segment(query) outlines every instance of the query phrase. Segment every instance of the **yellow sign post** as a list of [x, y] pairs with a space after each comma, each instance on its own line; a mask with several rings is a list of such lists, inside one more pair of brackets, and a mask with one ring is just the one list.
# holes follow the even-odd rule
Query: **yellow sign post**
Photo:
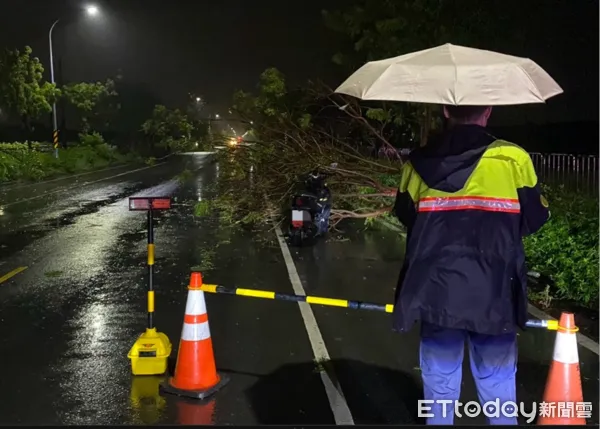
[[130, 197], [129, 202], [129, 210], [147, 212], [148, 247], [148, 257], [147, 261], [148, 267], [147, 318], [147, 327], [145, 332], [141, 334], [129, 352], [127, 357], [131, 360], [132, 374], [137, 375], [159, 375], [166, 373], [168, 360], [172, 350], [172, 344], [166, 335], [157, 331], [155, 327], [153, 318], [155, 301], [153, 280], [154, 250], [153, 210], [168, 210], [172, 206], [170, 197], [155, 198], [151, 197]]

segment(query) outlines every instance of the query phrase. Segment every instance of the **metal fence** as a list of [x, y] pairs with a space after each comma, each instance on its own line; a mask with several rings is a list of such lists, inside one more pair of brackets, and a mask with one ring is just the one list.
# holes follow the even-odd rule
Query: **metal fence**
[[539, 182], [556, 185], [562, 185], [569, 189], [580, 192], [584, 192], [592, 194], [598, 194], [599, 188], [599, 160], [597, 156], [593, 155], [546, 154], [538, 153], [530, 153], [531, 157], [537, 173]]

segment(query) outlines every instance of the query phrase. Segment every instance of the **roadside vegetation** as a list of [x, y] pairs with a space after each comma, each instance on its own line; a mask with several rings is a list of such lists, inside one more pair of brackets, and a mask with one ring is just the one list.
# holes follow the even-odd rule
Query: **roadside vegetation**
[[[141, 162], [146, 158], [147, 165], [153, 165], [157, 157], [177, 152], [202, 148], [208, 144], [207, 134], [208, 126], [198, 113], [196, 105], [187, 112], [156, 105], [143, 119], [133, 114], [141, 110], [135, 103], [140, 94], [119, 94], [120, 87], [127, 89], [120, 76], [100, 82], [70, 82], [60, 87], [44, 80], [44, 68], [39, 59], [34, 56], [31, 48], [27, 46], [22, 49], [6, 49], [0, 53], [0, 133], [4, 128], [17, 129], [22, 141], [8, 141], [0, 144], [0, 182], [16, 180], [39, 180], [58, 175], [75, 173], [105, 167], [116, 163]], [[41, 125], [39, 120], [49, 118], [53, 103], [57, 103], [62, 113], [68, 112], [69, 127], [80, 132], [78, 137], [71, 136], [72, 141], [65, 145], [66, 130], [60, 130], [61, 144], [59, 151], [59, 159], [54, 159], [50, 139], [52, 131], [49, 122]], [[115, 136], [114, 129], [124, 129], [125, 142], [106, 141], [106, 135]], [[30, 136], [40, 135], [36, 128], [45, 129], [49, 141], [35, 142]]]
[[535, 292], [535, 300], [548, 307], [554, 299], [566, 300], [594, 310], [598, 310], [599, 300], [599, 255], [598, 251], [599, 223], [599, 197], [569, 191], [561, 186], [555, 187], [544, 186], [543, 190], [550, 204], [551, 218], [545, 226], [536, 234], [527, 238], [525, 244], [530, 269], [537, 271], [550, 277], [550, 281], [545, 290]]
[[[382, 149], [394, 153], [398, 147], [412, 148], [426, 144], [430, 135], [439, 131], [441, 114], [435, 107], [400, 103], [365, 102], [334, 94], [332, 89], [319, 81], [311, 81], [301, 86], [291, 87], [278, 69], [270, 67], [260, 75], [256, 91], [252, 93], [240, 91], [233, 96], [232, 110], [250, 130], [250, 146], [235, 146], [219, 153], [218, 198], [197, 208], [197, 212], [205, 215], [213, 210], [219, 212], [224, 223], [253, 226], [266, 224], [273, 216], [282, 219], [301, 177], [317, 167], [329, 175], [328, 183], [334, 197], [331, 223], [334, 229], [342, 219], [362, 218], [368, 226], [377, 218], [385, 217], [394, 222], [390, 215], [402, 160], [373, 157]], [[519, 20], [510, 11], [485, 7], [479, 2], [469, 2], [469, 7], [430, 1], [389, 2], [383, 1], [365, 1], [362, 6], [339, 11], [324, 12], [325, 22], [344, 39], [340, 50], [332, 59], [342, 67], [346, 76], [366, 61], [388, 57], [449, 42], [477, 47], [482, 44], [491, 49], [506, 50], [527, 36], [527, 26], [510, 33], [491, 31], [490, 25], [502, 27], [507, 20]], [[552, 219], [539, 234], [527, 240], [526, 247], [530, 268], [541, 272], [553, 280], [545, 293], [545, 300], [534, 295], [535, 301], [571, 300], [587, 308], [598, 308], [598, 199], [570, 193], [563, 189], [544, 189], [552, 207]], [[464, 13], [473, 14], [473, 26], [454, 25], [465, 20]], [[404, 19], [414, 15], [428, 16], [432, 19]]]
[[62, 175], [73, 174], [106, 167], [114, 164], [141, 161], [136, 155], [119, 153], [116, 148], [105, 143], [99, 135], [83, 135], [80, 143], [60, 152], [60, 158], [56, 159], [51, 151], [42, 151], [43, 145], [37, 142], [19, 143], [0, 143], [0, 182], [19, 180], [35, 181]]

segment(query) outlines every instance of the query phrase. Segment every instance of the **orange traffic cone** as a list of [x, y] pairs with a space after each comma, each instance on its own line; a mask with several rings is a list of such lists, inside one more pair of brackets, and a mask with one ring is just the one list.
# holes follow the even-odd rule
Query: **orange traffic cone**
[[205, 300], [204, 293], [201, 289], [202, 285], [202, 277], [200, 273], [194, 272], [191, 276], [182, 332], [174, 377], [169, 377], [167, 381], [161, 385], [161, 389], [167, 393], [199, 399], [204, 399], [214, 394], [229, 381], [228, 378], [217, 373], [216, 368]]
[[583, 397], [578, 354], [578, 349], [576, 333], [578, 329], [575, 324], [573, 313], [562, 313], [558, 325], [553, 355], [553, 360], [551, 364], [543, 398], [543, 402], [547, 405], [545, 409], [540, 408], [540, 416], [537, 421], [538, 425], [585, 425], [586, 421], [584, 415], [586, 411]]

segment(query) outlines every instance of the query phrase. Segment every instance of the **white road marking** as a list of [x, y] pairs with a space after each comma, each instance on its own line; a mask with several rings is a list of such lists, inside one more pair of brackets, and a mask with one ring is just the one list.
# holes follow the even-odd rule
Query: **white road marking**
[[[320, 372], [321, 376], [334, 418], [337, 425], [354, 425], [354, 421], [340, 386], [336, 379], [335, 374], [330, 374], [325, 370]], [[310, 304], [303, 302], [299, 302], [299, 307], [312, 348], [316, 362], [328, 362], [330, 357]], [[280, 229], [276, 227], [276, 234], [285, 262], [291, 283], [295, 294], [300, 295], [306, 295], [288, 247], [286, 242]]]
[[[160, 166], [167, 163], [160, 163], [152, 166], [143, 167], [138, 169], [132, 170], [112, 176], [104, 178], [89, 182], [85, 182], [77, 185], [78, 187], [85, 186], [92, 184], [119, 177], [133, 173], [141, 171]], [[1, 205], [4, 207], [7, 207], [33, 200], [40, 198], [60, 192], [63, 192], [71, 188], [63, 188], [50, 192], [46, 192], [40, 195], [20, 200], [10, 203]]]

